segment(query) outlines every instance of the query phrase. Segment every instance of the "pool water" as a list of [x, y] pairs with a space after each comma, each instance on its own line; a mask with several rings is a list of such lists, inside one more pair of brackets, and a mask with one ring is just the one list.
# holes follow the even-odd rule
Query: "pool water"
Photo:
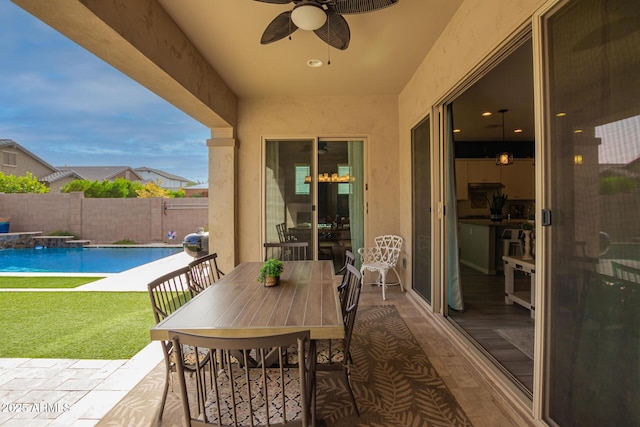
[[89, 273], [118, 273], [181, 252], [183, 248], [162, 248], [138, 247], [126, 248], [119, 247], [115, 248], [52, 248], [30, 249], [0, 249], [0, 272], [60, 272]]

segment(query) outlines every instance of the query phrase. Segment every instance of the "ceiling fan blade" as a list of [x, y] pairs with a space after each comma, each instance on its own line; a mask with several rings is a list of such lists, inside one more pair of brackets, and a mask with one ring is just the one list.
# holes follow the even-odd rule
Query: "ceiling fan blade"
[[344, 17], [343, 17], [336, 13], [333, 9], [329, 8], [327, 11], [327, 20], [322, 27], [314, 31], [316, 35], [324, 41], [324, 42], [337, 49], [344, 50], [348, 48], [350, 40], [350, 29]]
[[265, 3], [276, 4], [287, 4], [293, 2], [293, 0], [253, 0], [256, 1]]
[[290, 35], [299, 28], [291, 21], [291, 11], [287, 11], [280, 14], [268, 25], [263, 34], [261, 40], [262, 45], [272, 43]]
[[400, 0], [335, 0], [334, 7], [336, 12], [340, 14], [353, 14], [364, 13], [378, 10], [397, 4]]

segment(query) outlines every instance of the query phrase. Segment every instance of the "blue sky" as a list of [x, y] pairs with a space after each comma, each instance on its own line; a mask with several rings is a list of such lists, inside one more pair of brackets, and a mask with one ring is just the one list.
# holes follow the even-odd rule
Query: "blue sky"
[[196, 181], [207, 182], [207, 152], [206, 141], [211, 135], [206, 127], [37, 19], [8, 0], [0, 0], [0, 132], [0, 139], [12, 139], [48, 163], [54, 166], [114, 166], [149, 167], [163, 170]]

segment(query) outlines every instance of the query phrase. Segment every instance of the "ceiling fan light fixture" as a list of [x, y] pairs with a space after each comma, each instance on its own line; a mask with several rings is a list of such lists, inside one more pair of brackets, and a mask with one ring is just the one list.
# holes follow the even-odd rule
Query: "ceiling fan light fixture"
[[311, 1], [304, 1], [296, 5], [291, 13], [291, 20], [300, 29], [311, 31], [316, 30], [323, 26], [327, 20], [327, 15], [321, 5]]

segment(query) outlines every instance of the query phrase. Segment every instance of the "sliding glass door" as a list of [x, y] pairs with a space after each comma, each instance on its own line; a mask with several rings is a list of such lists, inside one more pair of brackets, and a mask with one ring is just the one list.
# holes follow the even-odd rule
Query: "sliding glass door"
[[343, 266], [346, 250], [354, 252], [364, 244], [364, 141], [340, 139], [276, 140], [266, 140], [265, 173], [265, 241], [299, 240], [309, 242], [309, 258], [332, 260], [337, 271]]
[[412, 181], [413, 189], [413, 233], [412, 274], [413, 288], [426, 302], [431, 303], [431, 211], [431, 159], [430, 120], [428, 116], [412, 129], [412, 171], [413, 177]]
[[554, 425], [605, 426], [640, 426], [640, 223], [637, 218], [640, 207], [640, 131], [640, 40], [638, 0], [618, 0], [606, 1], [578, 0], [564, 4], [544, 20], [544, 27], [549, 97], [545, 112], [548, 140], [545, 145], [549, 162], [544, 173], [546, 194], [542, 222], [546, 244], [548, 272], [544, 281], [547, 294], [547, 359], [545, 381], [545, 418]]

